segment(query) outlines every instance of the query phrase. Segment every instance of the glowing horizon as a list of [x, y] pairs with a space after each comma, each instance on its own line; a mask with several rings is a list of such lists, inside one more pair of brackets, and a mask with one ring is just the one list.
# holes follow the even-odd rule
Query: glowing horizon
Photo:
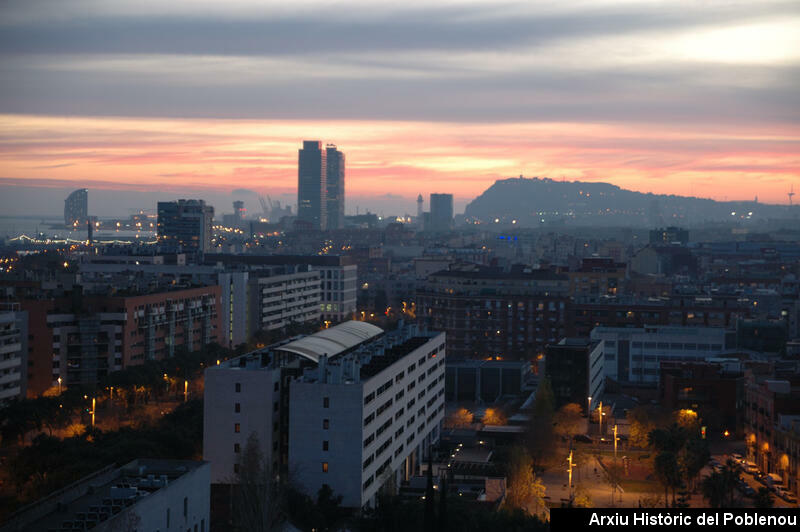
[[127, 190], [150, 190], [155, 184], [168, 191], [189, 188], [225, 192], [244, 187], [263, 193], [295, 193], [298, 150], [305, 139], [337, 144], [347, 157], [347, 195], [366, 197], [389, 193], [405, 198], [437, 192], [450, 192], [462, 200], [474, 198], [497, 180], [520, 175], [583, 181], [602, 181], [640, 192], [706, 197], [718, 200], [749, 200], [757, 196], [761, 202], [788, 203], [787, 193], [800, 168], [800, 158], [794, 149], [800, 139], [793, 131], [732, 134], [713, 130], [617, 125], [557, 123], [484, 124], [365, 121], [285, 121], [0, 116], [0, 155], [5, 181], [34, 186], [83, 186]]

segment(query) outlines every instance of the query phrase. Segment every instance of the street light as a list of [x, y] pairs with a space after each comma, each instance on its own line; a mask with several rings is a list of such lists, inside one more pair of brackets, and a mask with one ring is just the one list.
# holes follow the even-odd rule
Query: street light
[[185, 380], [184, 383], [184, 402], [187, 402], [188, 400], [188, 380]]
[[587, 398], [587, 419], [590, 415], [591, 407], [591, 402], [592, 398], [593, 397], [589, 396]]
[[62, 392], [62, 378], [59, 376], [57, 379], [58, 384], [59, 388], [59, 396]]

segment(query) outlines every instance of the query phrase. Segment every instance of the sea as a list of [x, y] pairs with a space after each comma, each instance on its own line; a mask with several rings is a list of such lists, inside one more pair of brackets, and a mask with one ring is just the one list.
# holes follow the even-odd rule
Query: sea
[[[87, 229], [83, 227], [76, 230], [71, 230], [64, 227], [63, 218], [43, 216], [0, 216], [0, 238], [16, 238], [23, 235], [33, 238], [41, 238], [86, 240], [88, 236]], [[129, 238], [139, 236], [143, 238], [152, 237], [155, 233], [151, 231], [109, 230], [99, 230], [92, 233], [95, 239]]]

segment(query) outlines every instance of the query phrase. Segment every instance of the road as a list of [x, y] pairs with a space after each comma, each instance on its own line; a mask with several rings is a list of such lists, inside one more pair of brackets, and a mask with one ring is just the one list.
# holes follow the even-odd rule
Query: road
[[[760, 483], [751, 475], [742, 471], [741, 478], [757, 492], [761, 488], [765, 487], [765, 485]], [[792, 508], [796, 509], [797, 505], [786, 502], [773, 493], [774, 505], [777, 508]], [[725, 464], [731, 456], [726, 453], [713, 455], [711, 456], [722, 464]], [[754, 500], [747, 497], [741, 497], [743, 506], [748, 507], [753, 507]], [[711, 473], [711, 469], [707, 467], [704, 470], [702, 474], [704, 476]]]

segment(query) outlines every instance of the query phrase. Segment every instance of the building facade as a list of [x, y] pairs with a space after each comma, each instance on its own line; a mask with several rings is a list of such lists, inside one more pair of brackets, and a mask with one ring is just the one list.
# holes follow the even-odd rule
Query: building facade
[[204, 457], [211, 462], [211, 482], [217, 484], [229, 484], [239, 469], [242, 450], [251, 435], [255, 434], [265, 458], [275, 471], [288, 475], [291, 482], [313, 497], [324, 484], [343, 497], [342, 506], [358, 508], [373, 504], [379, 487], [392, 482], [396, 485], [416, 472], [429, 447], [437, 441], [444, 416], [445, 334], [421, 332], [416, 325], [401, 325], [396, 331], [384, 331], [368, 323], [350, 321], [308, 336], [287, 340], [205, 370]]
[[77, 530], [91, 530], [99, 532], [138, 531], [171, 531], [209, 532], [210, 528], [210, 488], [208, 463], [182, 460], [137, 459], [119, 468], [110, 465], [27, 507], [20, 513], [14, 514], [0, 530], [4, 532], [27, 532]]
[[332, 144], [328, 144], [325, 149], [326, 155], [326, 173], [327, 229], [331, 230], [344, 229], [345, 205], [345, 155]]
[[210, 251], [212, 247], [214, 209], [202, 200], [189, 200], [181, 199], [174, 202], [158, 202], [158, 211], [157, 232], [159, 243], [169, 249], [180, 249], [184, 251], [205, 253]]
[[444, 416], [445, 334], [419, 336], [411, 331], [385, 342], [363, 347], [364, 352], [323, 361], [316, 367], [307, 371], [290, 385], [289, 469], [295, 481], [309, 494], [315, 494], [325, 483], [343, 497], [342, 506], [354, 508], [374, 506], [378, 491], [385, 485], [399, 486], [401, 482], [410, 478], [432, 444], [438, 440]]
[[254, 271], [250, 273], [248, 292], [249, 315], [248, 338], [260, 330], [270, 331], [283, 328], [292, 323], [319, 322], [321, 317], [320, 302], [320, 273], [316, 271], [306, 271], [264, 272]]
[[319, 271], [320, 283], [320, 311], [323, 320], [336, 323], [353, 318], [356, 311], [357, 297], [358, 268], [354, 258], [347, 256], [323, 255], [243, 255], [214, 254], [206, 256], [204, 260], [208, 264], [226, 265], [231, 264], [243, 264], [251, 266], [273, 266], [277, 265], [302, 267], [306, 267], [311, 271]]
[[96, 385], [110, 372], [141, 364], [148, 360], [161, 359], [173, 356], [178, 348], [194, 351], [213, 342], [220, 342], [220, 286], [205, 287], [126, 296], [114, 296], [89, 295], [59, 302], [46, 316], [46, 327], [52, 335], [51, 353], [50, 386], [56, 386], [60, 377], [63, 385]]
[[544, 350], [546, 345], [554, 343], [565, 336], [565, 320], [568, 301], [568, 277], [548, 270], [535, 270], [528, 268], [515, 268], [508, 272], [493, 268], [471, 265], [465, 268], [442, 271], [429, 275], [424, 283], [420, 284], [417, 293], [417, 319], [431, 330], [446, 331], [448, 339], [448, 356], [455, 360], [474, 358], [487, 359], [535, 360]]
[[641, 328], [625, 328], [597, 327], [593, 329], [590, 336], [592, 340], [604, 340], [605, 376], [617, 381], [655, 384], [659, 383], [659, 372], [661, 361], [704, 361], [709, 358], [716, 357], [735, 346], [735, 333], [722, 328], [695, 327], [648, 326]]
[[28, 346], [28, 313], [20, 309], [19, 304], [4, 304], [0, 309], [0, 403], [12, 399], [25, 398], [27, 390]]
[[430, 194], [430, 213], [429, 222], [425, 227], [425, 231], [442, 232], [446, 232], [452, 230], [453, 226], [453, 217], [454, 213], [453, 206], [453, 194]]
[[298, 219], [307, 223], [314, 229], [323, 230], [327, 229], [327, 151], [322, 149], [321, 141], [303, 141], [303, 148], [299, 150], [298, 159]]
[[64, 214], [64, 219], [65, 225], [73, 227], [83, 227], [86, 223], [88, 219], [88, 189], [83, 188], [74, 191], [65, 199]]
[[545, 373], [550, 379], [557, 408], [567, 403], [576, 403], [582, 407], [590, 401], [594, 404], [602, 397], [605, 387], [604, 359], [602, 341], [591, 341], [586, 339], [564, 338], [557, 344], [547, 346], [544, 359], [545, 365]]

